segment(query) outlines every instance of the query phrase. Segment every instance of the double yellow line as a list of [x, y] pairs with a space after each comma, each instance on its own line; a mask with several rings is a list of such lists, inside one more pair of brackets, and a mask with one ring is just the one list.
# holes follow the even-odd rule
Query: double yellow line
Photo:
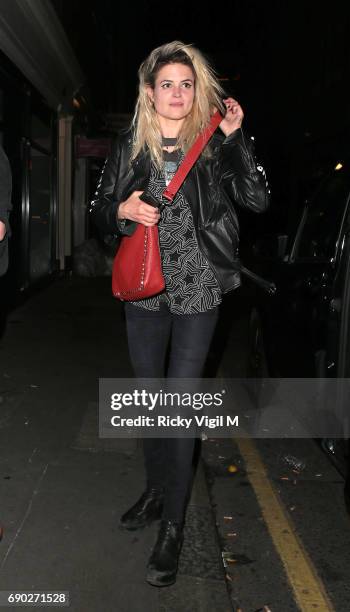
[[234, 439], [245, 462], [247, 470], [247, 476], [251, 483], [260, 506], [265, 523], [269, 531], [276, 549], [280, 557], [294, 593], [296, 602], [302, 612], [334, 612], [334, 608], [316, 571], [294, 528], [293, 524], [285, 510], [268, 477], [267, 472], [256, 447], [250, 439]]

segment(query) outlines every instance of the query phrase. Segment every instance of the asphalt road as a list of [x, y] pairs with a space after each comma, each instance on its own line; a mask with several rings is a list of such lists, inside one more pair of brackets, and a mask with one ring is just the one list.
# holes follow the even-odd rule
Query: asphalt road
[[[71, 611], [159, 612], [213, 611], [272, 612], [350, 610], [350, 526], [343, 502], [343, 479], [313, 440], [229, 439], [210, 438], [198, 444], [199, 460], [193, 490], [187, 514], [185, 543], [181, 556], [177, 584], [161, 590], [144, 583], [144, 570], [156, 533], [156, 525], [132, 536], [117, 529], [118, 516], [141, 494], [144, 478], [140, 445], [134, 440], [111, 440], [98, 438], [98, 377], [131, 377], [127, 351], [122, 306], [111, 298], [108, 279], [77, 279], [72, 277], [58, 281], [36, 295], [10, 314], [5, 334], [0, 342], [1, 377], [0, 394], [0, 523], [5, 531], [0, 546], [0, 591], [69, 591]], [[245, 373], [250, 290], [240, 289], [224, 302], [220, 323], [208, 361], [207, 376], [243, 377]], [[289, 455], [302, 462], [296, 470], [286, 461]]]

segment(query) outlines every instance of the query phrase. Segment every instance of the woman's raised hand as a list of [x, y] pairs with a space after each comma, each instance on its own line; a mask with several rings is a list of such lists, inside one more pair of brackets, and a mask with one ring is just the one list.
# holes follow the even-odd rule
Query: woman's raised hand
[[221, 121], [220, 126], [226, 137], [236, 130], [236, 129], [240, 128], [244, 117], [243, 111], [238, 101], [232, 98], [228, 98], [223, 100], [226, 107], [226, 114], [223, 120]]
[[128, 219], [142, 224], [147, 227], [155, 225], [159, 221], [160, 215], [158, 208], [156, 208], [142, 201], [139, 197], [144, 191], [134, 191], [129, 197], [129, 198], [120, 204], [118, 208], [118, 219]]

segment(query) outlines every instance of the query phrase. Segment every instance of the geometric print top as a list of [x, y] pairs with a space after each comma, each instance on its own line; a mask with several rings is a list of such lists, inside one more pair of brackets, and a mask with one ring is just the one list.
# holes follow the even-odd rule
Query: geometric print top
[[[207, 311], [219, 305], [222, 300], [220, 288], [212, 270], [199, 249], [196, 237], [192, 214], [189, 206], [180, 188], [173, 201], [163, 208], [158, 226], [163, 275], [165, 279], [165, 291], [161, 294], [132, 302], [134, 305], [158, 312], [161, 301], [167, 303], [171, 312], [175, 314], [192, 314]], [[164, 152], [164, 167], [162, 172], [152, 163], [148, 189], [160, 200], [165, 187], [169, 183], [183, 157], [177, 150], [171, 153]]]

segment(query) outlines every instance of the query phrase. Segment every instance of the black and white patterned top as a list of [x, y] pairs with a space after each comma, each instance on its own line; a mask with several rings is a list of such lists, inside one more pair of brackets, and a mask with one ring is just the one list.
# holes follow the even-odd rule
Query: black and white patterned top
[[[189, 205], [180, 188], [173, 201], [163, 208], [158, 226], [162, 266], [166, 289], [162, 294], [132, 302], [136, 305], [150, 310], [157, 311], [161, 302], [165, 301], [168, 305], [171, 312], [175, 314], [192, 314], [206, 311], [215, 307], [222, 301], [220, 288], [212, 270], [199, 249], [196, 237], [193, 218]], [[175, 173], [183, 155], [175, 151], [171, 153], [164, 152], [164, 169], [162, 173], [153, 163], [151, 167], [149, 190], [161, 201], [163, 191]]]

